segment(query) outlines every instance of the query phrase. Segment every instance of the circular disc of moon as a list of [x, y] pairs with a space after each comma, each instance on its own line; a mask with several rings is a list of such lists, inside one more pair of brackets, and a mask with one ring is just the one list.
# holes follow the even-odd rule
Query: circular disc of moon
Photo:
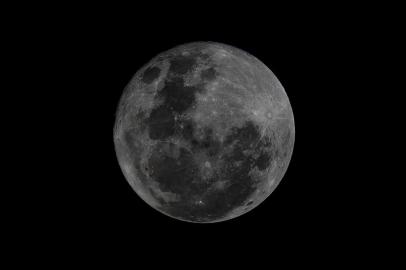
[[196, 42], [178, 46], [156, 56], [136, 73], [124, 90], [118, 106], [114, 131], [114, 141], [118, 161], [125, 177], [134, 190], [146, 203], [165, 215], [184, 221], [203, 223], [224, 221], [244, 214], [256, 207], [270, 195], [285, 174], [292, 154], [295, 136], [294, 120], [291, 105], [283, 87], [274, 74], [258, 59], [246, 52], [228, 45], [211, 42]]

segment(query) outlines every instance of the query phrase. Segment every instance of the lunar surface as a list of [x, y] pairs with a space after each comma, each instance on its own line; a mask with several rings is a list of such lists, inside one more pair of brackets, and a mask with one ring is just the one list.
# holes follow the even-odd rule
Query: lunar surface
[[128, 182], [139, 196], [148, 204], [165, 215], [184, 221], [204, 223], [224, 221], [241, 215], [253, 209], [266, 199], [281, 180], [287, 169], [293, 151], [295, 132], [293, 115], [291, 105], [283, 87], [271, 70], [255, 57], [237, 48], [224, 44], [209, 42], [196, 42], [178, 46], [156, 56], [136, 73], [124, 91], [118, 106], [114, 131], [115, 147], [120, 166]]

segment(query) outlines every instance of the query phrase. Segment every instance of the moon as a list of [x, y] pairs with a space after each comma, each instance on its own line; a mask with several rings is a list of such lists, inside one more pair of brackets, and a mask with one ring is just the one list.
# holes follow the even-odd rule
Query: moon
[[114, 143], [119, 164], [126, 179], [134, 190], [146, 203], [167, 216], [187, 222], [208, 223], [224, 221], [237, 217], [252, 210], [266, 199], [281, 181], [288, 167], [293, 151], [295, 136], [295, 129], [293, 113], [288, 97], [282, 85], [269, 68], [255, 57], [244, 51], [229, 45], [212, 42], [194, 42], [175, 47], [154, 57], [137, 72], [125, 88], [118, 104], [114, 129]]

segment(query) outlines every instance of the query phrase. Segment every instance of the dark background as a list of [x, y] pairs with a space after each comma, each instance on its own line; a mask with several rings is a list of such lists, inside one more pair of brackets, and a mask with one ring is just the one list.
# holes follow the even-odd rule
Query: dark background
[[[54, 12], [32, 25], [27, 24], [23, 27], [29, 47], [20, 42], [21, 52], [34, 55], [32, 61], [27, 61], [27, 69], [39, 71], [36, 77], [43, 83], [36, 88], [35, 97], [41, 99], [37, 119], [47, 119], [42, 127], [36, 122], [26, 125], [34, 134], [41, 130], [40, 135], [44, 142], [33, 143], [44, 160], [36, 155], [30, 156], [41, 175], [39, 182], [31, 183], [39, 191], [27, 207], [33, 234], [50, 236], [54, 243], [76, 242], [79, 249], [93, 249], [112, 241], [111, 246], [131, 245], [133, 249], [158, 252], [194, 250], [209, 245], [211, 251], [221, 254], [233, 249], [242, 254], [262, 245], [267, 245], [270, 253], [277, 249], [288, 252], [293, 249], [306, 250], [310, 244], [322, 248], [350, 242], [354, 245], [366, 239], [365, 220], [372, 210], [366, 199], [364, 166], [375, 166], [360, 159], [361, 153], [370, 145], [365, 145], [366, 103], [359, 103], [360, 97], [365, 101], [372, 90], [365, 86], [363, 67], [371, 62], [370, 51], [366, 41], [378, 26], [369, 24], [355, 11], [335, 12], [328, 8], [323, 11], [302, 12], [299, 6], [297, 13], [278, 16], [277, 8], [261, 12], [265, 7], [237, 10], [231, 9], [204, 11], [197, 5], [193, 12], [169, 12], [163, 7], [152, 9], [133, 8], [124, 12], [75, 9], [73, 13]], [[124, 88], [138, 69], [156, 55], [177, 45], [194, 41], [212, 41], [232, 45], [254, 55], [270, 68], [281, 82], [290, 100], [294, 114], [296, 133], [293, 155], [285, 176], [271, 195], [255, 209], [235, 219], [215, 224], [192, 224], [170, 218], [153, 209], [140, 199], [126, 181], [117, 161], [113, 139], [113, 130], [117, 105]]]

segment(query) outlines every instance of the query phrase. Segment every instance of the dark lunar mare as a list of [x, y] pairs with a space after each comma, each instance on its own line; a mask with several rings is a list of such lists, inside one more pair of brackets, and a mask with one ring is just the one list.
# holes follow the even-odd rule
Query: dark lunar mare
[[178, 55], [173, 57], [170, 61], [170, 65], [167, 77], [164, 82], [163, 87], [160, 89], [155, 97], [156, 100], [163, 100], [162, 104], [152, 110], [150, 116], [145, 121], [149, 129], [149, 135], [152, 140], [164, 140], [174, 135], [176, 124], [177, 126], [176, 117], [181, 115], [193, 106], [196, 102], [195, 93], [204, 91], [204, 85], [189, 86], [185, 86], [183, 77], [180, 76], [192, 70], [197, 61], [195, 57], [203, 55], [201, 54], [195, 53], [188, 56]]
[[[151, 171], [151, 177], [158, 182], [161, 190], [167, 192], [171, 192], [177, 194], [185, 195], [190, 184], [194, 180], [198, 174], [195, 164], [192, 162], [193, 158], [192, 154], [186, 148], [180, 148], [172, 143], [159, 143], [153, 152], [148, 164], [148, 166]], [[174, 157], [172, 153], [179, 150], [179, 156]], [[167, 151], [162, 152], [163, 148]], [[172, 149], [177, 148], [179, 149]]]
[[156, 67], [148, 67], [143, 73], [141, 80], [145, 83], [148, 84], [152, 82], [157, 78], [159, 77], [161, 70], [160, 68]]
[[192, 70], [192, 68], [196, 63], [196, 57], [201, 54], [194, 53], [188, 56], [178, 55], [174, 57], [170, 60], [170, 65], [169, 72], [173, 75], [183, 75]]
[[203, 70], [202, 69], [201, 76], [202, 79], [210, 81], [216, 78], [218, 74], [217, 73], [215, 69], [213, 68], [215, 67], [211, 67]]

